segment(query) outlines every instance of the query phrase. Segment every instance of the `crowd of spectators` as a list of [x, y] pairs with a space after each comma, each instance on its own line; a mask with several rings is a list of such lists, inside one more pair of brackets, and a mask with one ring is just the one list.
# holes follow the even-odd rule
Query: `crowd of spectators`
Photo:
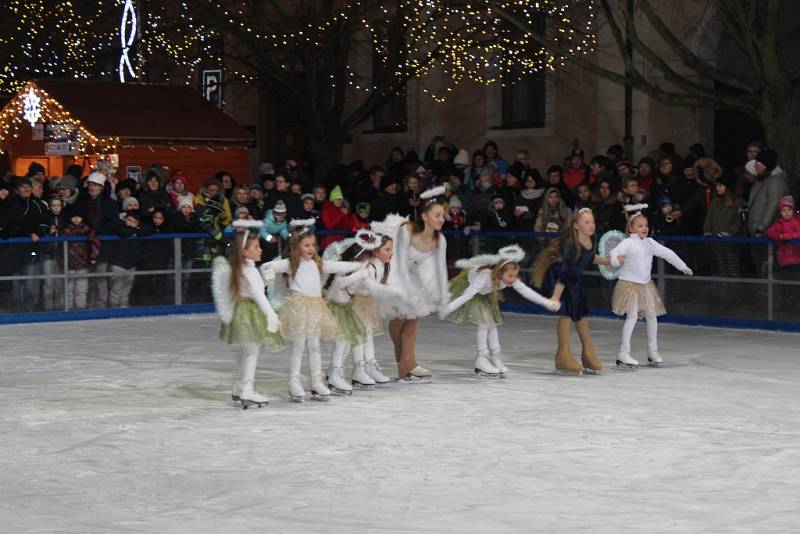
[[[583, 150], [575, 146], [565, 158], [541, 171], [531, 166], [528, 150], [517, 150], [508, 160], [492, 140], [471, 153], [442, 136], [434, 137], [420, 158], [415, 149], [391, 148], [386, 162], [367, 167], [360, 161], [339, 165], [320, 177], [290, 159], [282, 168], [263, 162], [255, 179], [243, 179], [222, 171], [205, 181], [198, 191], [191, 191], [188, 177], [180, 170], [156, 164], [147, 169], [140, 182], [131, 179], [117, 180], [110, 163], [102, 160], [91, 170], [71, 165], [62, 177], [46, 176], [44, 167], [34, 162], [25, 176], [7, 175], [0, 180], [0, 238], [30, 237], [31, 243], [16, 244], [0, 268], [0, 274], [58, 274], [66, 267], [70, 273], [114, 273], [107, 277], [76, 278], [70, 282], [66, 298], [71, 308], [96, 308], [148, 304], [152, 298], [170, 291], [167, 275], [133, 276], [136, 270], [157, 270], [173, 268], [172, 242], [162, 240], [131, 240], [127, 238], [162, 233], [203, 233], [204, 239], [182, 239], [182, 268], [208, 267], [210, 260], [225, 249], [226, 235], [234, 219], [257, 219], [265, 222], [261, 232], [267, 256], [277, 254], [279, 242], [287, 238], [291, 219], [313, 217], [319, 230], [351, 232], [395, 212], [416, 220], [422, 211], [421, 193], [431, 186], [444, 184], [450, 259], [467, 255], [466, 236], [475, 231], [487, 232], [481, 247], [495, 248], [511, 240], [524, 243], [534, 255], [541, 240], [524, 236], [502, 239], [503, 232], [559, 232], [575, 210], [590, 207], [595, 214], [598, 235], [610, 230], [625, 230], [624, 205], [646, 203], [653, 235], [710, 235], [722, 237], [768, 236], [779, 242], [777, 258], [780, 268], [797, 269], [800, 264], [800, 246], [783, 242], [800, 237], [800, 221], [776, 152], [755, 141], [746, 146], [746, 165], [725, 170], [696, 143], [686, 156], [679, 156], [673, 143], [666, 143], [634, 164], [618, 144], [587, 160]], [[713, 246], [688, 251], [714, 275], [739, 277], [746, 269], [758, 273], [766, 261], [766, 246], [740, 247], [720, 241]], [[14, 301], [24, 308], [59, 309], [65, 296], [60, 278], [13, 283]], [[89, 240], [69, 243], [67, 259], [56, 243], [36, 243], [44, 236], [86, 236]], [[319, 245], [324, 247], [341, 236], [324, 234]], [[117, 235], [118, 241], [98, 240], [97, 235]], [[186, 291], [192, 277], [183, 281]], [[12, 245], [0, 244], [6, 252]]]

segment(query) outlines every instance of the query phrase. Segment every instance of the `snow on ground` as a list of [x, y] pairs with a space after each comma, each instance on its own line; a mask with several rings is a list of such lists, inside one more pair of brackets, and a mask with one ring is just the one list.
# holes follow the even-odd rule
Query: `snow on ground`
[[[798, 335], [662, 325], [660, 335], [666, 368], [624, 372], [609, 369], [601, 376], [565, 377], [550, 373], [555, 340], [553, 318], [509, 314], [500, 334], [511, 372], [507, 380], [472, 379], [473, 329], [430, 320], [422, 323], [418, 359], [437, 373], [434, 385], [399, 385], [320, 403], [291, 404], [286, 398], [286, 351], [261, 358], [256, 386], [272, 398], [269, 408], [244, 411], [232, 408], [228, 400], [234, 349], [216, 342], [218, 320], [205, 315], [8, 326], [0, 327], [0, 440], [0, 531], [5, 533], [340, 532], [590, 532], [595, 533], [796, 532], [800, 497], [800, 416], [797, 389], [800, 372]], [[609, 367], [613, 363], [621, 322], [597, 319], [592, 321], [597, 347]], [[393, 369], [387, 335], [377, 344], [385, 369]], [[644, 324], [634, 334], [634, 356], [644, 360]]]

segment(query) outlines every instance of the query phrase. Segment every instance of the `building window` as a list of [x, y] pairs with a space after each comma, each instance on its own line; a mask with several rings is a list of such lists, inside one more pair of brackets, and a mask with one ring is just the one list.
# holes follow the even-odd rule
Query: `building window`
[[512, 84], [513, 77], [502, 89], [501, 105], [502, 113], [502, 120], [501, 127], [506, 128], [530, 128], [543, 127], [545, 123], [545, 74], [535, 74], [526, 76]]
[[[373, 132], [379, 133], [398, 132], [405, 132], [407, 129], [407, 95], [406, 84], [404, 81], [400, 88], [386, 101], [381, 106], [377, 108], [373, 115]], [[390, 69], [378, 59], [374, 57], [372, 66], [373, 76], [373, 80], [377, 81], [386, 79], [386, 76], [392, 76]]]

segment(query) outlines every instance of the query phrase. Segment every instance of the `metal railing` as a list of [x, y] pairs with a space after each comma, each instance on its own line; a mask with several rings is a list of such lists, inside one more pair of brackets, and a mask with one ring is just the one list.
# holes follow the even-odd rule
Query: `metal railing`
[[[695, 276], [689, 279], [672, 271], [662, 258], [655, 261], [653, 277], [671, 311], [699, 316], [716, 317], [735, 316], [742, 320], [800, 322], [800, 271], [789, 271], [787, 276], [776, 268], [775, 253], [776, 243], [766, 238], [723, 238], [707, 236], [661, 236], [657, 239], [676, 249], [695, 271]], [[70, 282], [76, 280], [111, 279], [119, 274], [115, 272], [69, 272], [69, 243], [88, 241], [86, 237], [45, 237], [34, 243], [29, 237], [0, 240], [0, 310], [4, 313], [24, 313], [44, 311], [71, 311], [74, 305], [68, 301]], [[202, 247], [204, 243], [214, 243], [207, 234], [161, 234], [144, 237], [124, 239], [137, 241], [172, 240], [171, 257], [165, 259], [166, 268], [130, 271], [125, 274], [134, 277], [166, 277], [161, 287], [169, 290], [163, 295], [147, 295], [149, 301], [160, 305], [181, 306], [189, 301], [207, 303], [211, 301], [209, 286], [210, 262], [196, 257], [188, 258], [185, 253], [184, 240], [190, 240]], [[534, 255], [556, 234], [528, 232], [445, 231], [448, 241], [448, 256], [452, 263], [455, 259], [494, 250], [510, 242], [520, 242], [529, 253], [522, 267], [529, 274]], [[739, 276], [719, 276], [711, 266], [714, 246], [724, 245], [730, 249], [745, 263], [752, 255], [763, 259], [763, 264], [749, 270], [743, 269]], [[609, 307], [611, 283], [604, 280], [594, 268], [587, 271], [587, 294], [593, 308], [601, 309]], [[48, 280], [59, 280], [58, 305], [47, 308], [42, 302], [41, 288]], [[45, 247], [58, 249], [59, 260], [53, 257], [52, 250], [44, 255], [56, 262], [57, 272], [37, 272], [35, 266]], [[282, 240], [272, 241], [270, 252], [278, 256], [282, 251]], [[102, 246], [108, 246], [121, 239], [115, 236], [100, 236]], [[351, 235], [347, 232], [319, 231], [318, 235]], [[12, 296], [7, 295], [10, 282]], [[13, 268], [14, 263], [25, 268]], [[800, 244], [800, 239], [789, 243]], [[188, 281], [194, 281], [193, 290]]]

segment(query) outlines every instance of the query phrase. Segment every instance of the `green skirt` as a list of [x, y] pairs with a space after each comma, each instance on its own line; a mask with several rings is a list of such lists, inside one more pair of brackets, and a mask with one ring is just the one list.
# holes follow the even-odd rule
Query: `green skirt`
[[[447, 319], [457, 324], [461, 324], [466, 322], [470, 322], [478, 325], [497, 326], [503, 324], [503, 318], [497, 301], [492, 293], [484, 295], [478, 293], [471, 299], [447, 317]], [[454, 299], [462, 295], [469, 285], [468, 274], [468, 270], [464, 269], [449, 282], [450, 298]]]
[[346, 304], [341, 304], [330, 301], [326, 301], [327, 305], [337, 324], [345, 340], [354, 346], [360, 345], [365, 341], [367, 334], [365, 326], [355, 313], [355, 309], [352, 300]]
[[267, 319], [254, 301], [246, 299], [236, 301], [232, 319], [228, 324], [222, 324], [219, 335], [220, 340], [228, 344], [264, 344], [268, 350], [278, 350], [284, 347], [284, 341], [280, 334], [269, 332], [267, 328]]

